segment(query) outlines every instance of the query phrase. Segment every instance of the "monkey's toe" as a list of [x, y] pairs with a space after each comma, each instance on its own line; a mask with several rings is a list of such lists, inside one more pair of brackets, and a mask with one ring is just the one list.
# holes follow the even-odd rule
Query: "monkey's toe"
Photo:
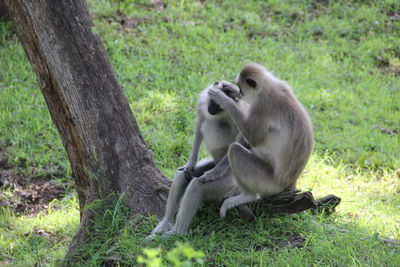
[[220, 210], [220, 216], [223, 220], [226, 216], [227, 208], [225, 204], [224, 206], [225, 202], [221, 207]]
[[151, 234], [144, 239], [146, 241], [150, 241], [157, 237], [157, 234]]
[[178, 234], [176, 230], [177, 229], [173, 229], [169, 231], [163, 233], [161, 237], [164, 238], [169, 238]]
[[221, 219], [225, 219], [226, 215], [226, 210], [222, 210], [221, 208], [220, 213], [220, 215]]
[[151, 233], [153, 235], [160, 233], [163, 233], [169, 231], [173, 228], [174, 224], [174, 222], [167, 219], [162, 219], [158, 224], [153, 230]]

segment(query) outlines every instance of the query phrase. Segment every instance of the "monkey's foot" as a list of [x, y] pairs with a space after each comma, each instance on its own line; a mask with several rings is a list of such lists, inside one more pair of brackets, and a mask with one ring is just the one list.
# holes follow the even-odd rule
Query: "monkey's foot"
[[164, 217], [152, 231], [151, 233], [152, 235], [154, 234], [163, 233], [169, 231], [174, 228], [174, 223], [171, 219], [165, 218]]
[[177, 234], [175, 230], [172, 230], [165, 232], [162, 234], [162, 238], [168, 238], [173, 236]]
[[248, 195], [240, 194], [240, 195], [232, 197], [229, 198], [224, 200], [223, 204], [221, 206], [220, 210], [220, 214], [221, 218], [225, 218], [227, 210], [231, 209], [240, 205], [252, 202], [257, 200], [261, 198], [260, 197], [258, 194], [254, 195]]
[[231, 204], [229, 203], [229, 199], [226, 199], [221, 206], [220, 211], [220, 216], [223, 220], [226, 216], [227, 209], [228, 210], [232, 208], [231, 206], [230, 208]]
[[178, 233], [177, 229], [175, 227], [169, 231], [163, 233], [161, 237], [164, 238], [169, 238], [173, 236], [179, 235], [183, 235], [182, 233]]
[[147, 236], [144, 240], [145, 241], [150, 241], [157, 237], [159, 235], [155, 234], [151, 234]]
[[150, 235], [145, 238], [146, 242], [147, 241], [151, 240], [163, 233], [170, 231], [174, 228], [174, 223], [171, 219], [165, 218], [163, 218], [152, 231]]

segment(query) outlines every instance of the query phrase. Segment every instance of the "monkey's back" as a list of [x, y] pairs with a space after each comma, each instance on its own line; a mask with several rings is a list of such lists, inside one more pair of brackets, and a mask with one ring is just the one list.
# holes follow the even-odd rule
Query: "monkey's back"
[[[263, 125], [266, 135], [265, 140], [259, 146], [255, 147], [255, 151], [261, 158], [273, 155], [273, 161], [276, 178], [281, 181], [283, 186], [287, 187], [291, 187], [295, 186], [297, 180], [304, 168], [309, 158], [312, 151], [313, 139], [313, 134], [311, 120], [308, 114], [304, 108], [293, 93], [290, 87], [285, 88], [286, 94], [278, 94], [271, 98], [267, 96], [263, 101], [267, 108], [264, 107], [266, 115]], [[282, 85], [287, 87], [286, 83]]]

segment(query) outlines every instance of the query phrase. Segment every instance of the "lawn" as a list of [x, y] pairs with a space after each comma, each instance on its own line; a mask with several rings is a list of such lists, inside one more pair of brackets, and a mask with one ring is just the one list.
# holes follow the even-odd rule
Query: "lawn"
[[[216, 209], [205, 209], [194, 221], [188, 236], [143, 242], [157, 221], [155, 217], [129, 217], [124, 205], [115, 205], [96, 221], [96, 238], [85, 249], [79, 265], [96, 266], [119, 262], [123, 265], [136, 265], [144, 247], [162, 249], [162, 255], [176, 247], [178, 241], [205, 253], [205, 266], [400, 266], [400, 239], [400, 50], [400, 2], [392, 0], [334, 1], [315, 0], [265, 1], [164, 1], [165, 8], [159, 12], [148, 0], [90, 0], [89, 5], [94, 21], [94, 31], [101, 36], [116, 73], [148, 146], [152, 149], [157, 166], [171, 179], [177, 167], [183, 165], [188, 157], [192, 140], [197, 94], [209, 84], [221, 79], [233, 80], [244, 63], [255, 61], [263, 64], [278, 77], [288, 82], [313, 119], [315, 148], [311, 159], [299, 181], [298, 189], [312, 191], [317, 198], [333, 193], [343, 199], [333, 216], [328, 216], [308, 213], [291, 216], [261, 217], [248, 224], [232, 213], [224, 220], [219, 219]], [[36, 78], [10, 23], [0, 21], [0, 265], [19, 266], [58, 266], [79, 223], [79, 211], [68, 159], [39, 89]], [[279, 248], [278, 242], [288, 240], [294, 236], [303, 240], [302, 245]]]

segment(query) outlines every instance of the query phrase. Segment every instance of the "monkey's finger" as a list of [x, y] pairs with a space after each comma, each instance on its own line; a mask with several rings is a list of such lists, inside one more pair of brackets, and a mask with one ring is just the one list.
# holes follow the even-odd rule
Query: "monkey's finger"
[[222, 83], [222, 89], [224, 90], [228, 90], [237, 91], [240, 89], [237, 86], [231, 83], [224, 81], [220, 82]]
[[173, 236], [178, 234], [175, 229], [172, 229], [172, 230], [165, 232], [161, 235], [161, 238], [171, 238]]
[[184, 171], [185, 180], [186, 179], [188, 180], [186, 181], [190, 181], [194, 178], [193, 177], [189, 171]]
[[241, 96], [240, 91], [235, 91], [231, 90], [233, 91], [224, 91], [226, 95], [237, 102], [237, 100], [241, 98], [242, 94]]
[[203, 184], [207, 183], [208, 181], [209, 183], [209, 179], [203, 175], [204, 176], [201, 176], [197, 178], [194, 179], [199, 179], [197, 181]]
[[217, 90], [209, 90], [208, 95], [209, 93], [210, 98], [216, 102], [217, 104], [222, 105], [223, 105], [225, 97], [227, 99], [231, 99], [221, 91]]
[[211, 95], [218, 95], [220, 92], [221, 91], [215, 88], [212, 88], [208, 90], [208, 94]]
[[205, 177], [201, 176], [197, 178], [194, 178], [198, 180], [196, 181], [199, 181], [201, 183], [206, 183], [206, 179], [207, 180]]
[[203, 184], [205, 184], [209, 182], [211, 181], [208, 179], [202, 179], [199, 181]]
[[184, 166], [180, 167], [179, 167], [177, 171], [179, 172], [183, 172], [186, 179], [189, 181], [193, 178], [194, 167], [192, 166], [188, 167]]

